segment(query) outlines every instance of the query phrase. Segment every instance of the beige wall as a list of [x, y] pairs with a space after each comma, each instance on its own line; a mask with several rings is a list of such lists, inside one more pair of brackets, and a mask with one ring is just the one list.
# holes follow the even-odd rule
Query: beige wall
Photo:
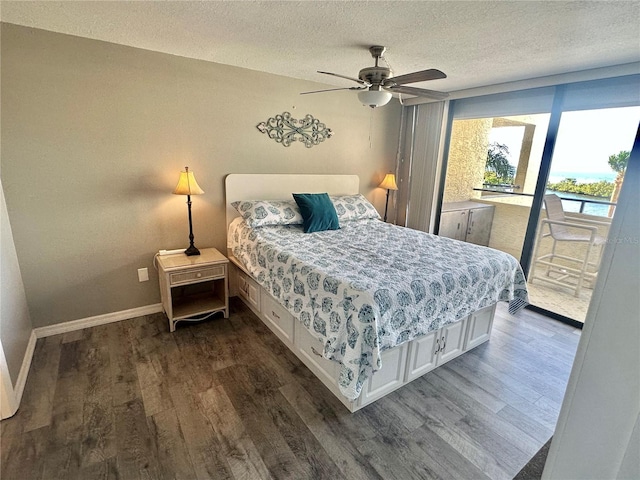
[[[5, 355], [8, 375], [11, 381], [11, 385], [15, 387], [19, 374], [32, 330], [32, 326], [27, 304], [25, 292], [12, 235], [11, 228], [7, 212], [4, 194], [0, 185], [0, 339], [1, 343], [0, 355]], [[0, 366], [5, 364], [0, 358]]]
[[[338, 173], [359, 174], [362, 191], [382, 212], [385, 192], [375, 187], [386, 171], [393, 170], [398, 139], [400, 108], [397, 102], [373, 111], [359, 104], [353, 92], [299, 96], [299, 92], [319, 88], [318, 84], [237, 68], [11, 25], [2, 24], [2, 179], [33, 326], [42, 326], [157, 303], [160, 297], [152, 257], [157, 250], [187, 247], [188, 231], [185, 197], [171, 195], [181, 169], [189, 164], [206, 194], [193, 197], [195, 246], [225, 248], [224, 177], [230, 173]], [[255, 128], [259, 122], [288, 110], [298, 119], [310, 112], [336, 133], [322, 144], [307, 150], [300, 142], [287, 148], [273, 142]], [[139, 284], [136, 269], [148, 266], [151, 281]]]
[[489, 135], [492, 125], [492, 118], [486, 119], [458, 120], [453, 122], [448, 158], [445, 188], [443, 198], [443, 203], [469, 200], [480, 196], [480, 192], [474, 192], [473, 188], [482, 186], [489, 142]]

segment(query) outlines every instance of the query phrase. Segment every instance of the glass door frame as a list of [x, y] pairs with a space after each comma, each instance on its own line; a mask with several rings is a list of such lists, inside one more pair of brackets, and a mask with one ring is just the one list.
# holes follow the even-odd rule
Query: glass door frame
[[[535, 244], [539, 218], [542, 210], [544, 196], [551, 169], [552, 160], [563, 111], [564, 94], [566, 89], [566, 85], [556, 85], [554, 89], [554, 93], [545, 141], [535, 189], [529, 214], [521, 255], [519, 262], [527, 279], [530, 270]], [[447, 166], [454, 118], [453, 114], [448, 116], [447, 122], [441, 173], [439, 180], [434, 232], [438, 234], [445, 187]], [[582, 330], [584, 323], [535, 305], [530, 304], [526, 308], [575, 327]], [[451, 100], [449, 112], [453, 112], [455, 108], [455, 100]]]
[[[563, 85], [556, 86], [555, 94], [551, 110], [546, 138], [544, 146], [536, 185], [524, 240], [520, 261], [524, 273], [527, 278], [530, 270], [535, 243], [539, 217], [542, 210], [543, 201], [551, 169], [552, 160], [559, 129], [562, 113], [562, 107], [565, 89]], [[573, 321], [573, 320], [563, 316], [563, 317]]]

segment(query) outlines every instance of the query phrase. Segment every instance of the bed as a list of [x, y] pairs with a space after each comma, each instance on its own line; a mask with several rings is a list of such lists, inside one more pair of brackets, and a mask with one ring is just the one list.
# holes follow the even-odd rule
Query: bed
[[[352, 412], [357, 410], [489, 339], [497, 301], [507, 301], [514, 314], [528, 302], [526, 283], [518, 262], [511, 256], [498, 251], [381, 222], [374, 208], [359, 193], [359, 178], [353, 175], [234, 175], [226, 177], [228, 254], [234, 268], [232, 274], [232, 289], [338, 398]], [[291, 204], [291, 193], [329, 193], [340, 218], [340, 229], [304, 234]]]

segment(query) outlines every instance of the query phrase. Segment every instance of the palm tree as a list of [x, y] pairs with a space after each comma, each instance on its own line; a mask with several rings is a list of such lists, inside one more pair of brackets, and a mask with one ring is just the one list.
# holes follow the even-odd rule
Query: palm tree
[[[621, 151], [617, 154], [609, 156], [608, 163], [611, 169], [617, 173], [617, 176], [614, 182], [614, 189], [610, 201], [616, 204], [619, 194], [627, 166], [630, 153], [629, 151]], [[609, 217], [613, 216], [614, 208], [615, 208], [612, 204], [609, 209]]]
[[622, 178], [626, 170], [627, 165], [630, 154], [630, 151], [621, 151], [617, 154], [609, 156], [608, 163], [612, 170], [618, 173], [618, 178]]
[[485, 183], [501, 183], [510, 184], [514, 182], [515, 168], [509, 162], [507, 155], [509, 155], [509, 150], [507, 146], [498, 142], [494, 142], [489, 145], [485, 170]]

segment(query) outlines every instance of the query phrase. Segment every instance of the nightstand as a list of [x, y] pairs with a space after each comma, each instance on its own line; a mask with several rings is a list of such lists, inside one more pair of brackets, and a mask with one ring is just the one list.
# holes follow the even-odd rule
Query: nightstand
[[[169, 320], [170, 331], [174, 333], [176, 322], [181, 321], [196, 321], [204, 319], [202, 315], [223, 312], [225, 318], [229, 318], [228, 293], [228, 259], [215, 248], [200, 249], [201, 254], [197, 256], [188, 256], [183, 253], [161, 256], [157, 257], [161, 295], [163, 309]], [[200, 316], [200, 318], [191, 318], [195, 316]]]

